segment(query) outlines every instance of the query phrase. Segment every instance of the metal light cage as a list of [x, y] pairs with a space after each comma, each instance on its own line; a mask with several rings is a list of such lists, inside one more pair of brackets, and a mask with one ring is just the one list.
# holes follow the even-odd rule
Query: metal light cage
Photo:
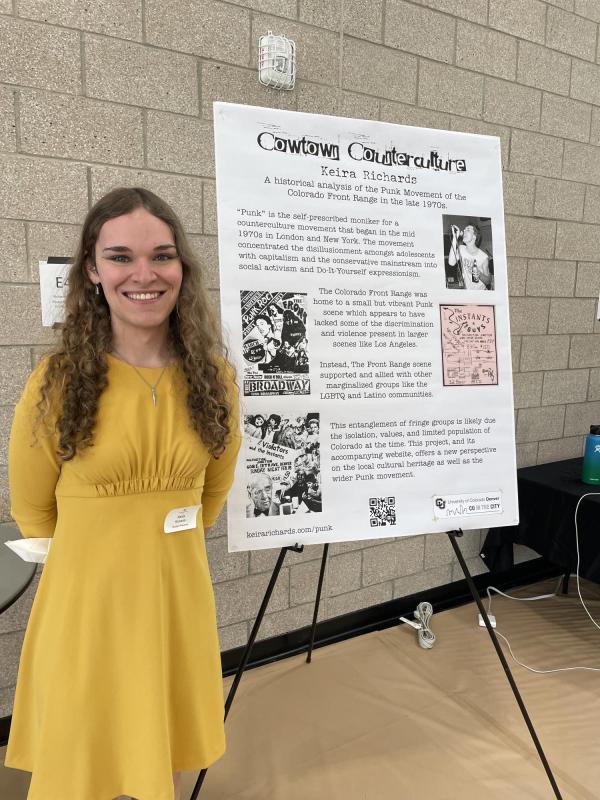
[[277, 89], [286, 90], [293, 90], [295, 83], [296, 65], [295, 42], [282, 35], [274, 35], [271, 30], [259, 38], [259, 80], [261, 84]]

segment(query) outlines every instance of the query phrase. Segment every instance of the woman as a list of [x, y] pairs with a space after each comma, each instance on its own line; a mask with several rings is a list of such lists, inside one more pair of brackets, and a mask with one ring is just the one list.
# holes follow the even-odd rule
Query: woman
[[279, 340], [276, 340], [273, 334], [273, 326], [271, 321], [267, 315], [263, 314], [256, 317], [254, 326], [244, 341], [258, 342], [261, 346], [262, 357], [258, 363], [262, 364], [266, 364], [270, 362], [276, 354], [280, 344]]
[[276, 303], [271, 303], [268, 307], [268, 315], [272, 324], [273, 334], [275, 338], [281, 341], [281, 337], [283, 325], [284, 312], [282, 307]]
[[13, 515], [24, 537], [53, 537], [31, 612], [23, 645], [5, 765], [33, 772], [28, 799], [107, 800], [125, 794], [141, 800], [160, 800], [179, 795], [179, 771], [205, 768], [224, 752], [222, 680], [213, 596], [203, 534], [215, 521], [230, 487], [239, 445], [237, 394], [217, 328], [212, 318], [197, 261], [173, 210], [150, 191], [139, 189], [114, 189], [89, 211], [71, 272], [61, 344], [34, 370], [16, 410], [9, 448], [9, 479]]
[[268, 419], [264, 427], [263, 437], [262, 438], [264, 442], [273, 443], [278, 432], [281, 419], [280, 415], [275, 414], [271, 414]]
[[249, 438], [256, 439], [262, 439], [264, 436], [264, 430], [265, 420], [262, 415], [250, 415], [245, 418], [244, 432]]

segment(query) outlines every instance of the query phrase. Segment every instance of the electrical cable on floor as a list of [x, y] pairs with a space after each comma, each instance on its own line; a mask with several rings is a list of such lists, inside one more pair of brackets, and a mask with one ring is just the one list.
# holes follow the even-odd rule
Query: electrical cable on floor
[[492, 591], [508, 599], [523, 602], [529, 602], [553, 598], [557, 596], [560, 585], [562, 581], [562, 577], [558, 580], [558, 584], [554, 592], [546, 594], [530, 597], [518, 597], [506, 593], [493, 586], [488, 586], [486, 590], [488, 597], [488, 607], [487, 612], [489, 617], [491, 610], [492, 599], [491, 594]]
[[418, 631], [418, 638], [420, 646], [425, 649], [432, 649], [436, 639], [435, 635], [429, 626], [433, 613], [432, 605], [428, 602], [420, 602], [414, 614], [415, 618], [421, 622], [421, 627]]
[[[575, 536], [577, 560], [575, 573], [578, 596], [581, 604], [594, 626], [600, 630], [600, 626], [587, 607], [581, 593], [579, 570], [580, 570], [580, 551], [577, 518], [579, 506], [583, 499], [592, 496], [600, 496], [600, 492], [589, 492], [580, 497], [575, 508], [574, 517]], [[511, 656], [516, 663], [531, 672], [538, 674], [547, 674], [565, 671], [594, 671], [600, 672], [600, 668], [580, 666], [542, 670], [536, 669], [525, 664], [518, 660], [512, 650], [509, 640], [502, 634], [496, 631], [496, 635], [506, 643]], [[488, 602], [488, 616], [490, 616], [492, 599], [491, 591], [513, 600], [529, 602], [556, 597], [562, 578], [560, 578], [559, 583], [553, 593], [526, 598], [509, 595], [492, 586], [487, 586]]]
[[497, 631], [495, 634], [505, 642], [514, 661], [522, 667], [533, 673], [540, 674], [548, 674], [566, 671], [594, 671], [600, 672], [600, 668], [580, 666], [550, 669], [546, 670], [536, 669], [523, 663], [517, 659], [512, 650], [510, 643], [507, 638]]
[[596, 628], [600, 629], [600, 626], [592, 616], [584, 601], [581, 593], [579, 572], [580, 566], [580, 555], [579, 538], [577, 522], [577, 515], [580, 503], [584, 498], [592, 496], [600, 496], [600, 492], [594, 492], [592, 493], [587, 493], [581, 496], [576, 506], [574, 518], [575, 526], [577, 560], [576, 569], [576, 582], [578, 594], [582, 605], [586, 613]]
[[416, 622], [401, 616], [399, 619], [414, 628], [417, 632], [419, 645], [424, 649], [432, 649], [436, 639], [435, 635], [429, 626], [433, 613], [433, 608], [431, 604], [427, 602], [420, 602], [414, 613], [414, 618]]

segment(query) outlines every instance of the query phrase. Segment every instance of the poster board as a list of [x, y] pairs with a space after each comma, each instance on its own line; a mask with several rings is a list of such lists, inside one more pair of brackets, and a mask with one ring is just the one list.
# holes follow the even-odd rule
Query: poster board
[[244, 441], [228, 503], [229, 547], [231, 551], [406, 535], [516, 524], [518, 516], [506, 258], [499, 139], [492, 137], [216, 102], [214, 109], [222, 319], [241, 388]]

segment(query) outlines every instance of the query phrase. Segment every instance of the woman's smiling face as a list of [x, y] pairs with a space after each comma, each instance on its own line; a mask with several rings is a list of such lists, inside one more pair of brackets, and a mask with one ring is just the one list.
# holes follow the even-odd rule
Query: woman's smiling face
[[143, 208], [137, 208], [132, 212], [107, 221], [101, 228], [95, 247], [95, 264], [88, 263], [88, 272], [93, 283], [100, 283], [110, 309], [113, 331], [122, 335], [133, 333], [135, 329], [164, 328], [168, 332], [168, 319], [176, 304], [182, 281], [182, 265], [175, 245], [173, 233], [168, 225]]

